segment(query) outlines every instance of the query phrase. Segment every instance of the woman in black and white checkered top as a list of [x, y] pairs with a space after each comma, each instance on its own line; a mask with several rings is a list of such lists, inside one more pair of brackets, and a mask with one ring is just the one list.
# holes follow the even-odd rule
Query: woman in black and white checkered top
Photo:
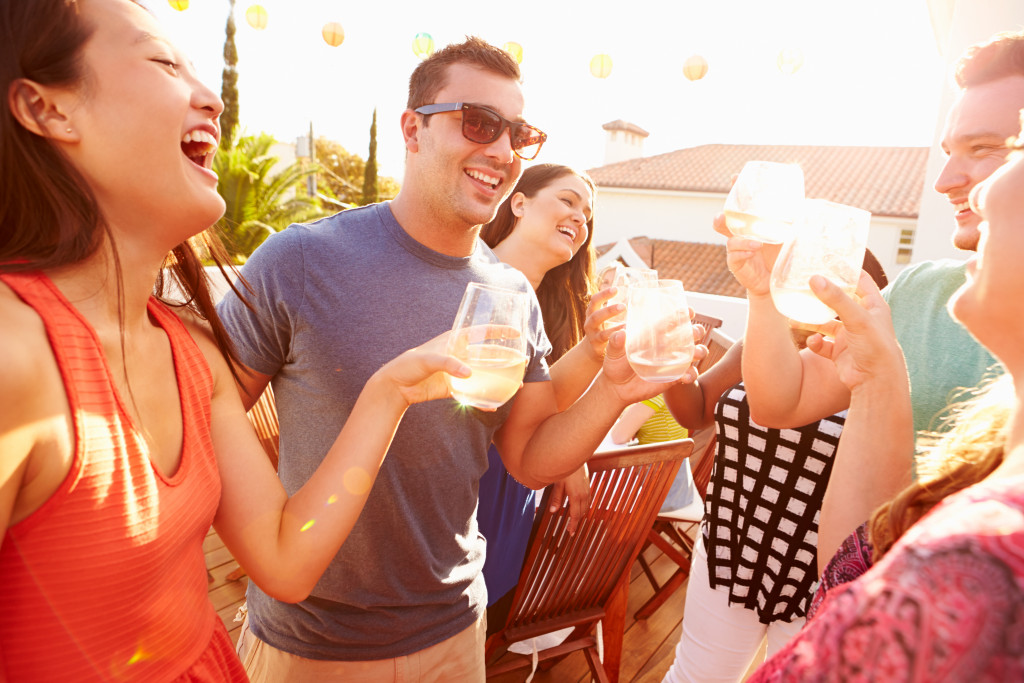
[[695, 548], [687, 590], [683, 628], [674, 663], [664, 680], [670, 683], [682, 681], [739, 681], [748, 669], [766, 637], [769, 656], [800, 630], [817, 580], [816, 552], [818, 517], [844, 419], [843, 413], [799, 429], [766, 429], [751, 421], [740, 371], [742, 342], [737, 342], [696, 384], [674, 388], [665, 395], [679, 423], [692, 428], [707, 426], [714, 418], [718, 434], [717, 454], [706, 498], [700, 538]]

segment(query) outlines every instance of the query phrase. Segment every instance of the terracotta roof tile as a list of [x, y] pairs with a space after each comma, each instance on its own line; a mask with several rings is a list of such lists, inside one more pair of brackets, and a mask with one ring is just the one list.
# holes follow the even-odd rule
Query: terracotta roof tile
[[738, 173], [746, 161], [754, 159], [799, 164], [804, 172], [807, 197], [818, 197], [863, 208], [877, 215], [916, 218], [918, 213], [929, 149], [924, 147], [861, 147], [735, 145], [713, 144], [679, 150], [659, 155], [629, 160], [591, 169], [587, 172], [598, 186], [727, 194], [734, 174]]
[[[727, 267], [726, 258], [726, 249], [724, 245], [636, 237], [629, 240], [630, 246], [650, 267], [656, 269], [662, 278], [681, 280], [687, 290], [717, 295], [746, 298], [746, 290], [735, 279]], [[602, 254], [613, 246], [609, 244], [597, 247], [598, 255]]]

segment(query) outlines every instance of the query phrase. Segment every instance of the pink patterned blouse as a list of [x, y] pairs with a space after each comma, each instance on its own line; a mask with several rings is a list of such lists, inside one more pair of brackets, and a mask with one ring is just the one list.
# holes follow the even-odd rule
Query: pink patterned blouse
[[980, 483], [948, 498], [907, 531], [879, 563], [855, 581], [834, 588], [800, 634], [755, 672], [749, 681], [971, 681], [1024, 681], [1024, 475]]

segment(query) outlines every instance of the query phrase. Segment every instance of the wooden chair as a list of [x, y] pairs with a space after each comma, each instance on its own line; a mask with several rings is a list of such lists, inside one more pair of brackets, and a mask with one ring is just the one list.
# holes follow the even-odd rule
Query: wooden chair
[[[712, 473], [717, 442], [714, 426], [695, 432], [692, 436], [696, 444], [695, 451], [703, 454], [695, 463], [692, 475], [696, 494], [694, 502], [683, 510], [659, 515], [654, 520], [644, 548], [654, 545], [678, 566], [675, 571], [663, 584], [658, 581], [642, 551], [637, 560], [641, 569], [652, 585], [655, 594], [634, 614], [635, 619], [642, 620], [651, 616], [688, 578], [695, 539], [690, 534], [700, 533], [698, 527], [703, 515], [706, 491]], [[710, 353], [698, 367], [702, 373], [719, 360], [732, 344], [733, 340], [717, 329], [712, 328], [706, 344]], [[701, 322], [699, 314], [696, 321]]]
[[247, 414], [254, 427], [262, 445], [275, 470], [277, 469], [279, 454], [279, 425], [274, 395], [271, 385], [268, 384], [264, 391]]
[[[549, 508], [550, 487], [538, 509], [523, 568], [506, 624], [486, 641], [487, 677], [523, 668], [582, 649], [595, 680], [617, 682], [624, 634], [630, 570], [683, 459], [690, 455], [694, 441], [686, 439], [655, 444], [623, 448], [595, 454], [587, 463], [591, 473], [591, 506], [572, 536], [567, 533], [568, 510], [565, 506], [552, 513]], [[575, 627], [565, 642], [535, 654], [535, 658], [506, 652], [510, 644], [567, 628]], [[594, 630], [602, 622], [604, 662], [598, 656], [598, 638]]]

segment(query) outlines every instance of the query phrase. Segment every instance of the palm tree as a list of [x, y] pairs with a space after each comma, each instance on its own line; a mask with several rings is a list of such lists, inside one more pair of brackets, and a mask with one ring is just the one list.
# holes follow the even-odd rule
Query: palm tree
[[292, 223], [311, 220], [327, 215], [318, 201], [305, 193], [304, 179], [315, 172], [315, 167], [305, 168], [297, 162], [272, 175], [279, 158], [270, 154], [270, 149], [276, 140], [268, 134], [262, 133], [255, 136], [241, 136], [230, 148], [219, 150], [214, 162], [214, 169], [219, 176], [218, 189], [226, 204], [226, 212], [217, 224], [229, 252], [236, 260], [243, 261], [272, 233], [283, 229]]

